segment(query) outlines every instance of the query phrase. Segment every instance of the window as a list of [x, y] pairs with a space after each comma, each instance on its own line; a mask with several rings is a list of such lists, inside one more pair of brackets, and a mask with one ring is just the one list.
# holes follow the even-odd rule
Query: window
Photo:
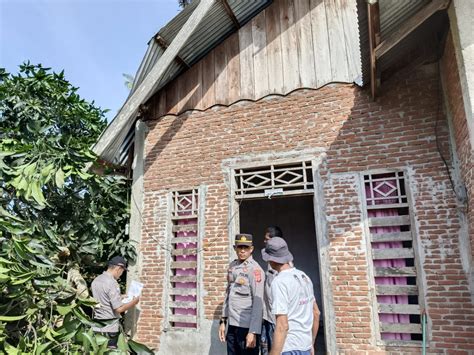
[[257, 168], [235, 169], [235, 176], [236, 187], [235, 192], [237, 199], [248, 198], [269, 197], [281, 195], [291, 195], [305, 193], [312, 193], [314, 188], [312, 173], [312, 165], [311, 161], [305, 161], [289, 164], [271, 165]]
[[171, 226], [170, 250], [171, 254], [170, 271], [169, 273], [170, 277], [168, 310], [169, 312], [168, 320], [170, 328], [197, 328], [198, 301], [198, 268], [199, 266], [198, 259], [200, 243], [200, 238], [198, 230], [199, 214], [199, 189], [193, 189], [188, 191], [172, 192], [171, 221]]
[[367, 174], [363, 176], [365, 192], [365, 206], [372, 253], [378, 312], [380, 337], [385, 342], [421, 340], [422, 327], [420, 320], [420, 296], [417, 279], [417, 257], [413, 242], [414, 232], [412, 228], [410, 215], [412, 211], [407, 194], [405, 174], [402, 172]]

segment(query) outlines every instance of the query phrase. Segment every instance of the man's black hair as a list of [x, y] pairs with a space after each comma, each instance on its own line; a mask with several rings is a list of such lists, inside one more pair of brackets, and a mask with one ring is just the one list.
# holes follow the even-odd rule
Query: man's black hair
[[271, 238], [275, 237], [279, 237], [282, 238], [283, 236], [283, 234], [281, 228], [277, 226], [270, 226], [266, 228], [265, 233], [265, 234], [268, 233], [270, 237]]

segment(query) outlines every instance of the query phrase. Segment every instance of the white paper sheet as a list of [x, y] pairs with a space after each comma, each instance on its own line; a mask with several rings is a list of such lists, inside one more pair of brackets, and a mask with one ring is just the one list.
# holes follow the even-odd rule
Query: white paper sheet
[[140, 296], [144, 285], [141, 283], [134, 280], [132, 280], [129, 289], [127, 293], [127, 297], [122, 300], [122, 303], [128, 303], [132, 301], [134, 297], [138, 297]]

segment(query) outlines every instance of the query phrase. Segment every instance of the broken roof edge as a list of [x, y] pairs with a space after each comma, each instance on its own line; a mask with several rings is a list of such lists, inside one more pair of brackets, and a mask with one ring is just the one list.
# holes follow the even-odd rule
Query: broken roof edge
[[179, 51], [185, 44], [216, 0], [201, 0], [197, 6], [168, 47], [133, 93], [128, 97], [118, 113], [100, 136], [97, 142], [92, 149], [101, 159], [112, 162], [124, 138], [134, 122], [140, 105], [145, 102], [153, 95], [154, 89], [161, 79], [169, 66], [178, 54]]

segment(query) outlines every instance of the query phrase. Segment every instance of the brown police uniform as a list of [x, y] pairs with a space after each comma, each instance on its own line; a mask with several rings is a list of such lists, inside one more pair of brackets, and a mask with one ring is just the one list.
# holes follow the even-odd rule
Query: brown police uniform
[[[262, 269], [256, 261], [251, 256], [242, 262], [237, 259], [230, 263], [228, 271], [228, 285], [225, 298], [222, 316], [227, 319], [229, 326], [227, 336], [228, 354], [258, 354], [259, 341], [258, 336], [261, 332], [263, 312], [263, 296], [265, 279], [265, 275]], [[257, 347], [250, 349], [245, 349], [245, 338], [248, 333], [253, 333], [257, 335]], [[235, 245], [252, 245], [252, 236], [247, 234], [239, 234], [236, 237]]]

